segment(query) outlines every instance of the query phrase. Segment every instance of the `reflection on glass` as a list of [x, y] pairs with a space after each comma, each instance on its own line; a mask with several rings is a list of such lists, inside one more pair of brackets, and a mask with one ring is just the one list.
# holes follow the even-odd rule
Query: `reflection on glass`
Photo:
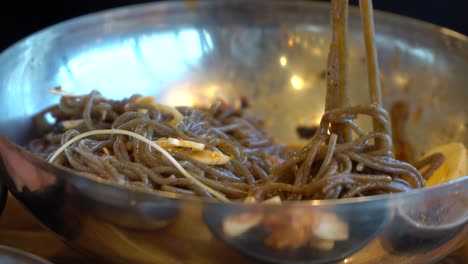
[[[393, 46], [398, 47], [401, 51], [406, 52], [418, 58], [428, 64], [434, 64], [434, 54], [429, 50], [425, 48], [412, 46], [408, 44], [408, 43], [398, 39], [389, 38], [389, 36], [385, 35], [381, 35], [377, 34], [376, 37], [376, 42], [378, 46]], [[442, 61], [438, 61], [439, 65]]]
[[322, 50], [318, 47], [313, 48], [311, 49], [312, 53], [313, 54], [317, 56], [321, 56], [322, 54]]
[[393, 79], [394, 79], [395, 84], [399, 87], [401, 88], [406, 86], [409, 82], [408, 78], [407, 77], [400, 74], [395, 74]]
[[297, 75], [293, 75], [290, 80], [291, 86], [292, 84], [293, 89], [298, 90], [302, 90], [304, 86], [304, 82], [302, 78]]
[[66, 90], [74, 91], [75, 87], [86, 87], [84, 90], [80, 88], [80, 92], [87, 92], [92, 89], [98, 89], [106, 96], [113, 98], [122, 98], [134, 93], [143, 93], [150, 89], [154, 92], [154, 86], [162, 86], [171, 82], [186, 73], [189, 66], [196, 64], [202, 56], [202, 44], [204, 50], [212, 46], [212, 42], [205, 32], [192, 29], [187, 29], [176, 32], [160, 33], [144, 35], [137, 39], [128, 39], [105, 46], [92, 49], [71, 59], [58, 70], [58, 83]]
[[280, 64], [283, 68], [284, 67], [287, 65], [287, 58], [285, 56], [281, 56], [280, 59]]

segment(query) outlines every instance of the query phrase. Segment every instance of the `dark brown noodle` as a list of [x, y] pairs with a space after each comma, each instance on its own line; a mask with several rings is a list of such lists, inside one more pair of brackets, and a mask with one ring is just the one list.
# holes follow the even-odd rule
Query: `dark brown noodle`
[[[152, 104], [136, 103], [139, 94], [120, 101], [106, 99], [99, 93], [94, 91], [85, 96], [63, 96], [58, 104], [39, 114], [34, 120], [44, 120], [49, 113], [55, 119], [51, 132], [30, 142], [29, 149], [42, 157], [46, 158], [75, 136], [94, 129], [111, 128], [131, 131], [153, 140], [163, 137], [171, 137], [203, 143], [207, 149], [221, 152], [231, 157], [230, 161], [223, 165], [208, 165], [192, 159], [182, 153], [172, 152], [172, 156], [199, 181], [232, 199], [244, 199], [251, 194], [262, 200], [279, 194], [283, 199], [330, 199], [361, 196], [406, 191], [424, 186], [424, 181], [419, 171], [410, 164], [395, 160], [392, 156], [392, 143], [388, 135], [376, 132], [364, 133], [353, 120], [361, 115], [369, 116], [384, 127], [389, 127], [389, 116], [383, 108], [376, 106], [357, 106], [328, 111], [323, 117], [317, 132], [307, 145], [296, 151], [276, 143], [264, 132], [261, 122], [251, 122], [258, 119], [247, 116], [241, 111], [218, 101], [208, 108], [177, 107], [183, 117], [174, 128], [166, 124], [172, 117], [158, 110]], [[54, 160], [55, 164], [111, 181], [131, 186], [186, 195], [212, 196], [209, 192], [195, 185], [181, 174], [169, 161], [142, 141], [123, 135], [96, 135], [75, 142]], [[342, 124], [354, 132], [355, 137], [351, 142], [339, 143], [328, 132], [331, 122]], [[434, 166], [439, 166], [438, 157], [423, 161], [418, 167], [433, 164], [427, 172], [432, 174]], [[84, 120], [75, 127], [67, 129], [63, 125], [69, 120]], [[371, 143], [378, 138], [383, 144], [378, 148]]]
[[[45, 158], [52, 156], [64, 143], [71, 142], [70, 146], [52, 160], [54, 164], [125, 185], [157, 191], [238, 200], [253, 196], [260, 201], [278, 195], [282, 200], [333, 199], [373, 195], [405, 191], [424, 187], [425, 181], [443, 162], [443, 155], [435, 154], [413, 165], [395, 159], [392, 151], [391, 126], [389, 115], [382, 106], [375, 45], [371, 2], [367, 0], [360, 2], [368, 64], [370, 96], [370, 105], [349, 106], [347, 82], [347, 22], [348, 2], [333, 0], [332, 5], [332, 20], [333, 34], [328, 60], [327, 91], [325, 113], [315, 134], [307, 144], [297, 151], [276, 143], [263, 130], [261, 119], [249, 115], [218, 100], [208, 108], [178, 107], [176, 111], [164, 111], [168, 107], [145, 102], [139, 94], [120, 101], [105, 99], [97, 90], [83, 96], [62, 96], [59, 104], [48, 108], [33, 118], [42, 130], [47, 128], [44, 121], [49, 114], [55, 119], [50, 132], [30, 142], [29, 150]], [[221, 165], [206, 164], [177, 149], [167, 149], [171, 156], [166, 156], [149, 145], [148, 139], [153, 141], [162, 138], [175, 138], [204, 144], [208, 150], [228, 155], [231, 160]], [[71, 143], [73, 137], [97, 129], [125, 130], [125, 135], [107, 134], [94, 135]], [[354, 121], [359, 116], [372, 117], [373, 131], [365, 134]], [[144, 137], [139, 139], [129, 136], [127, 130]], [[417, 169], [423, 169], [424, 177]]]

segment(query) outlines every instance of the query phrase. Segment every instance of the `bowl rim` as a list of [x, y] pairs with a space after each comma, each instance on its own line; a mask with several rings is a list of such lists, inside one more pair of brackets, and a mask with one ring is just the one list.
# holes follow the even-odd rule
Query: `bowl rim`
[[53, 264], [47, 260], [40, 257], [31, 253], [18, 248], [13, 247], [5, 245], [0, 245], [0, 256], [4, 253], [3, 255], [10, 255], [8, 256], [13, 257], [17, 260], [24, 260], [26, 259], [35, 263], [40, 264]]
[[[463, 224], [468, 222], [468, 212], [463, 212], [463, 216], [462, 216], [458, 218], [454, 221], [450, 223], [446, 224], [425, 224], [417, 221], [411, 217], [409, 215], [406, 211], [401, 208], [401, 206], [398, 206], [397, 209], [400, 217], [402, 217], [408, 223], [422, 231], [427, 230], [437, 230], [435, 231], [447, 230], [451, 228], [457, 227], [462, 225]], [[431, 198], [427, 199], [431, 201]]]
[[[11, 45], [0, 53], [0, 58], [5, 55], [12, 52], [17, 48], [31, 40], [54, 31], [66, 31], [65, 29], [99, 21], [106, 21], [110, 22], [116, 20], [120, 17], [125, 16], [131, 13], [137, 13], [149, 10], [164, 10], [169, 13], [174, 10], [183, 10], [183, 12], [190, 12], [185, 1], [175, 0], [177, 1], [145, 3], [134, 4], [111, 8], [74, 17], [44, 28], [21, 39]], [[455, 188], [459, 185], [468, 186], [468, 175], [459, 178], [455, 180], [438, 185], [405, 192], [371, 196], [340, 199], [321, 200], [285, 201], [281, 205], [273, 204], [263, 204], [259, 203], [247, 204], [241, 201], [234, 201], [230, 204], [246, 206], [276, 207], [285, 205], [292, 206], [320, 206], [339, 205], [361, 203], [377, 203], [378, 201], [405, 200], [409, 199], [415, 195], [424, 195], [446, 189]], [[51, 164], [31, 154], [34, 163], [43, 169], [48, 170], [52, 169], [59, 178], [64, 176], [83, 179], [91, 183], [112, 188], [116, 187], [123, 191], [155, 197], [174, 199], [180, 201], [196, 201], [206, 203], [217, 203], [226, 204], [225, 202], [201, 197], [188, 197], [175, 194], [157, 194], [148, 190], [133, 189], [119, 184], [85, 176]], [[253, 4], [261, 4], [265, 5], [267, 3], [275, 8], [280, 8], [286, 6], [303, 6], [316, 9], [329, 10], [330, 6], [329, 3], [298, 0], [281, 1], [279, 0], [202, 0], [197, 3], [197, 8], [205, 8], [217, 5], [234, 4], [239, 5], [244, 3]], [[457, 39], [463, 42], [468, 42], [468, 37], [456, 31], [421, 20], [385, 11], [375, 10], [375, 17], [379, 19], [383, 19], [391, 21], [403, 21], [421, 29], [436, 31], [439, 35]], [[353, 13], [359, 13], [359, 9], [354, 6], [350, 6], [349, 10]]]
[[[102, 20], [104, 16], [110, 21], [120, 16], [124, 16], [129, 13], [137, 11], [142, 11], [152, 9], [163, 9], [169, 11], [182, 9], [186, 12], [190, 11], [185, 0], [172, 0], [174, 1], [153, 2], [139, 3], [109, 8], [72, 17], [50, 25], [31, 33], [14, 42], [3, 50], [0, 50], [0, 57], [11, 50], [33, 38], [38, 37], [51, 31], [59, 31], [63, 28], [71, 27], [75, 27], [81, 24], [91, 23], [97, 20]], [[248, 3], [249, 5], [256, 4], [267, 4], [278, 9], [283, 6], [302, 6], [310, 8], [316, 8], [326, 10], [330, 10], [330, 4], [327, 2], [323, 2], [300, 0], [290, 0], [286, 1], [280, 0], [198, 0], [197, 7], [205, 8], [209, 6], [231, 4], [239, 4]], [[462, 41], [468, 41], [468, 36], [464, 34], [446, 27], [427, 21], [383, 10], [374, 9], [374, 17], [380, 19], [401, 20], [411, 24], [419, 28], [439, 32], [439, 34]], [[349, 12], [355, 14], [360, 14], [358, 6], [350, 5]]]

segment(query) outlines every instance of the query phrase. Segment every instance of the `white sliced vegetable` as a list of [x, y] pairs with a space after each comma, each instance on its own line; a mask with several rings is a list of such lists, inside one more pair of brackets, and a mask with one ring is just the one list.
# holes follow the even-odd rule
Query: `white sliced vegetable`
[[155, 141], [155, 143], [156, 143], [162, 147], [166, 148], [175, 147], [180, 147], [189, 148], [193, 150], [201, 151], [205, 148], [204, 144], [192, 141], [179, 139], [173, 138], [161, 138]]
[[104, 149], [102, 149], [104, 153], [104, 154], [109, 155], [110, 155], [110, 154], [109, 150], [105, 147], [102, 148]]
[[68, 120], [61, 122], [61, 124], [64, 129], [71, 129], [76, 128], [80, 126], [84, 123], [84, 120], [82, 119], [78, 119], [76, 120]]
[[48, 162], [51, 163], [68, 147], [75, 142], [87, 137], [95, 135], [124, 135], [135, 138], [142, 141], [158, 151], [164, 156], [180, 171], [182, 175], [189, 179], [194, 183], [211, 194], [215, 197], [222, 201], [229, 202], [229, 199], [225, 197], [225, 195], [219, 192], [204, 184], [198, 180], [187, 171], [183, 167], [180, 163], [171, 156], [165, 149], [148, 139], [137, 133], [130, 131], [118, 129], [103, 129], [101, 130], [95, 130], [86, 132], [76, 136], [71, 139], [64, 144], [53, 153], [53, 155], [48, 158]]
[[[267, 204], [281, 204], [282, 202], [281, 198], [279, 196], [275, 196], [263, 201], [262, 202], [262, 203]], [[260, 202], [253, 196], [248, 196], [244, 199], [244, 203], [255, 203]]]
[[335, 241], [347, 240], [349, 237], [349, 229], [347, 224], [340, 219], [336, 215], [329, 213], [322, 212], [317, 215], [317, 221], [314, 228], [312, 230], [313, 234], [317, 237], [324, 240], [337, 240]]
[[220, 152], [217, 152], [208, 150], [204, 150], [202, 151], [192, 152], [189, 156], [193, 159], [208, 165], [222, 165], [227, 163], [230, 159], [230, 157]]
[[246, 232], [252, 228], [258, 225], [263, 220], [262, 214], [258, 213], [244, 213], [240, 214], [232, 215], [226, 218], [223, 222], [223, 233], [228, 237], [235, 237], [240, 235]]
[[230, 159], [230, 157], [225, 155], [224, 154], [220, 152], [207, 150], [197, 151], [193, 151], [181, 148], [166, 148], [169, 152], [173, 152], [182, 154], [191, 158], [192, 159], [205, 164], [210, 165], [222, 165], [227, 163]]
[[262, 202], [265, 204], [281, 204], [282, 202], [281, 198], [279, 196], [276, 196], [272, 197]]
[[244, 203], [250, 203], [250, 204], [258, 202], [257, 201], [257, 199], [253, 196], [247, 196], [244, 201]]
[[[240, 213], [242, 214], [232, 215], [226, 218], [223, 222], [223, 231], [226, 236], [233, 237], [238, 236], [246, 232], [259, 224], [263, 221], [263, 215], [260, 213]], [[281, 199], [278, 195], [271, 198], [262, 202], [268, 204], [281, 204]], [[256, 198], [252, 196], [248, 196], [245, 200], [246, 203], [255, 203], [257, 202]]]
[[105, 120], [107, 116], [107, 110], [102, 110], [100, 111], [101, 115], [101, 120]]

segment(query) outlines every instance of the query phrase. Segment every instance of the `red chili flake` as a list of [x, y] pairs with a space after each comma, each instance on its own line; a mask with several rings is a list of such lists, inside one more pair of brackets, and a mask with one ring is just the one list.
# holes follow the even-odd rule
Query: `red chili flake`
[[104, 172], [99, 172], [98, 175], [98, 177], [104, 179], [108, 179], [108, 178], [105, 174]]
[[250, 103], [249, 104], [249, 99], [245, 96], [241, 96], [240, 99], [241, 105], [241, 109], [245, 109], [249, 107]]
[[279, 164], [279, 161], [277, 157], [273, 155], [270, 155], [268, 158], [268, 162], [269, 160], [272, 165], [276, 165]]

